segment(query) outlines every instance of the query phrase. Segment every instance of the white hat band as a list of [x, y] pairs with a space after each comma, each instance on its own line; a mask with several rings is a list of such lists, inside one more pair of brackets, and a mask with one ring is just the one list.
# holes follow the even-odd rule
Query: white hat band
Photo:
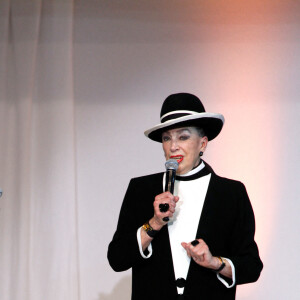
[[184, 114], [182, 113], [190, 115], [199, 114], [199, 112], [192, 111], [186, 110], [175, 110], [177, 111], [173, 111], [165, 114], [160, 118], [161, 121], [166, 117], [173, 114]]

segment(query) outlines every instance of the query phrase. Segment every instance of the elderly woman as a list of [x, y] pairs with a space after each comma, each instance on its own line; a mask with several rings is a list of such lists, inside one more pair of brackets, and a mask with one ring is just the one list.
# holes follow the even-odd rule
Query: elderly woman
[[215, 138], [223, 128], [224, 118], [221, 114], [207, 113], [201, 102], [196, 96], [186, 93], [172, 94], [164, 101], [161, 111], [161, 123], [146, 131], [145, 136], [162, 144], [166, 160], [175, 159], [179, 164], [176, 175], [174, 196], [169, 191], [164, 192], [165, 174], [161, 173], [135, 178], [131, 180], [122, 205], [117, 228], [108, 250], [108, 257], [111, 267], [116, 271], [122, 271], [132, 268], [132, 300], [207, 299], [235, 299], [236, 285], [257, 281], [263, 266], [254, 239], [255, 227], [254, 214], [244, 185], [240, 182], [217, 176], [210, 166], [201, 159], [209, 141]]

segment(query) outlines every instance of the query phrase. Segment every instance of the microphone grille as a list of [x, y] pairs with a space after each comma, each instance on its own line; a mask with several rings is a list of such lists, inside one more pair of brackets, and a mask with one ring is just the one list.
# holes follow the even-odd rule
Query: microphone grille
[[177, 170], [179, 165], [177, 161], [174, 159], [170, 159], [166, 161], [165, 164], [166, 170], [170, 170], [171, 169], [176, 171]]

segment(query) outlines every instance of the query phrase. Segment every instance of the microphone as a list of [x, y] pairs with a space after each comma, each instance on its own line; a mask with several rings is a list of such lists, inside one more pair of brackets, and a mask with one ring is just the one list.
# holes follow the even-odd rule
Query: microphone
[[177, 170], [179, 165], [177, 161], [174, 159], [170, 159], [165, 163], [166, 171], [166, 175], [165, 188], [165, 192], [168, 191], [172, 194], [174, 193], [174, 186], [176, 174], [176, 170]]
[[[179, 164], [178, 163], [175, 159], [170, 159], [165, 162], [166, 171], [165, 191], [165, 192], [168, 191], [172, 194], [174, 193], [174, 186], [176, 174]], [[165, 217], [164, 216], [163, 221], [167, 222], [169, 221], [169, 217]], [[168, 210], [167, 208], [166, 212]]]

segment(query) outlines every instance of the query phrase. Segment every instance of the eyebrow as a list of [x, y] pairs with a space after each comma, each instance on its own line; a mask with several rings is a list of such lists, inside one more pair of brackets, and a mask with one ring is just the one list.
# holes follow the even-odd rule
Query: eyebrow
[[[185, 131], [189, 131], [187, 132], [190, 133], [192, 132], [187, 128], [181, 128], [183, 129], [179, 129], [174, 132], [179, 133], [181, 133]], [[164, 132], [162, 133], [164, 134], [170, 134], [170, 131], [166, 131]]]

